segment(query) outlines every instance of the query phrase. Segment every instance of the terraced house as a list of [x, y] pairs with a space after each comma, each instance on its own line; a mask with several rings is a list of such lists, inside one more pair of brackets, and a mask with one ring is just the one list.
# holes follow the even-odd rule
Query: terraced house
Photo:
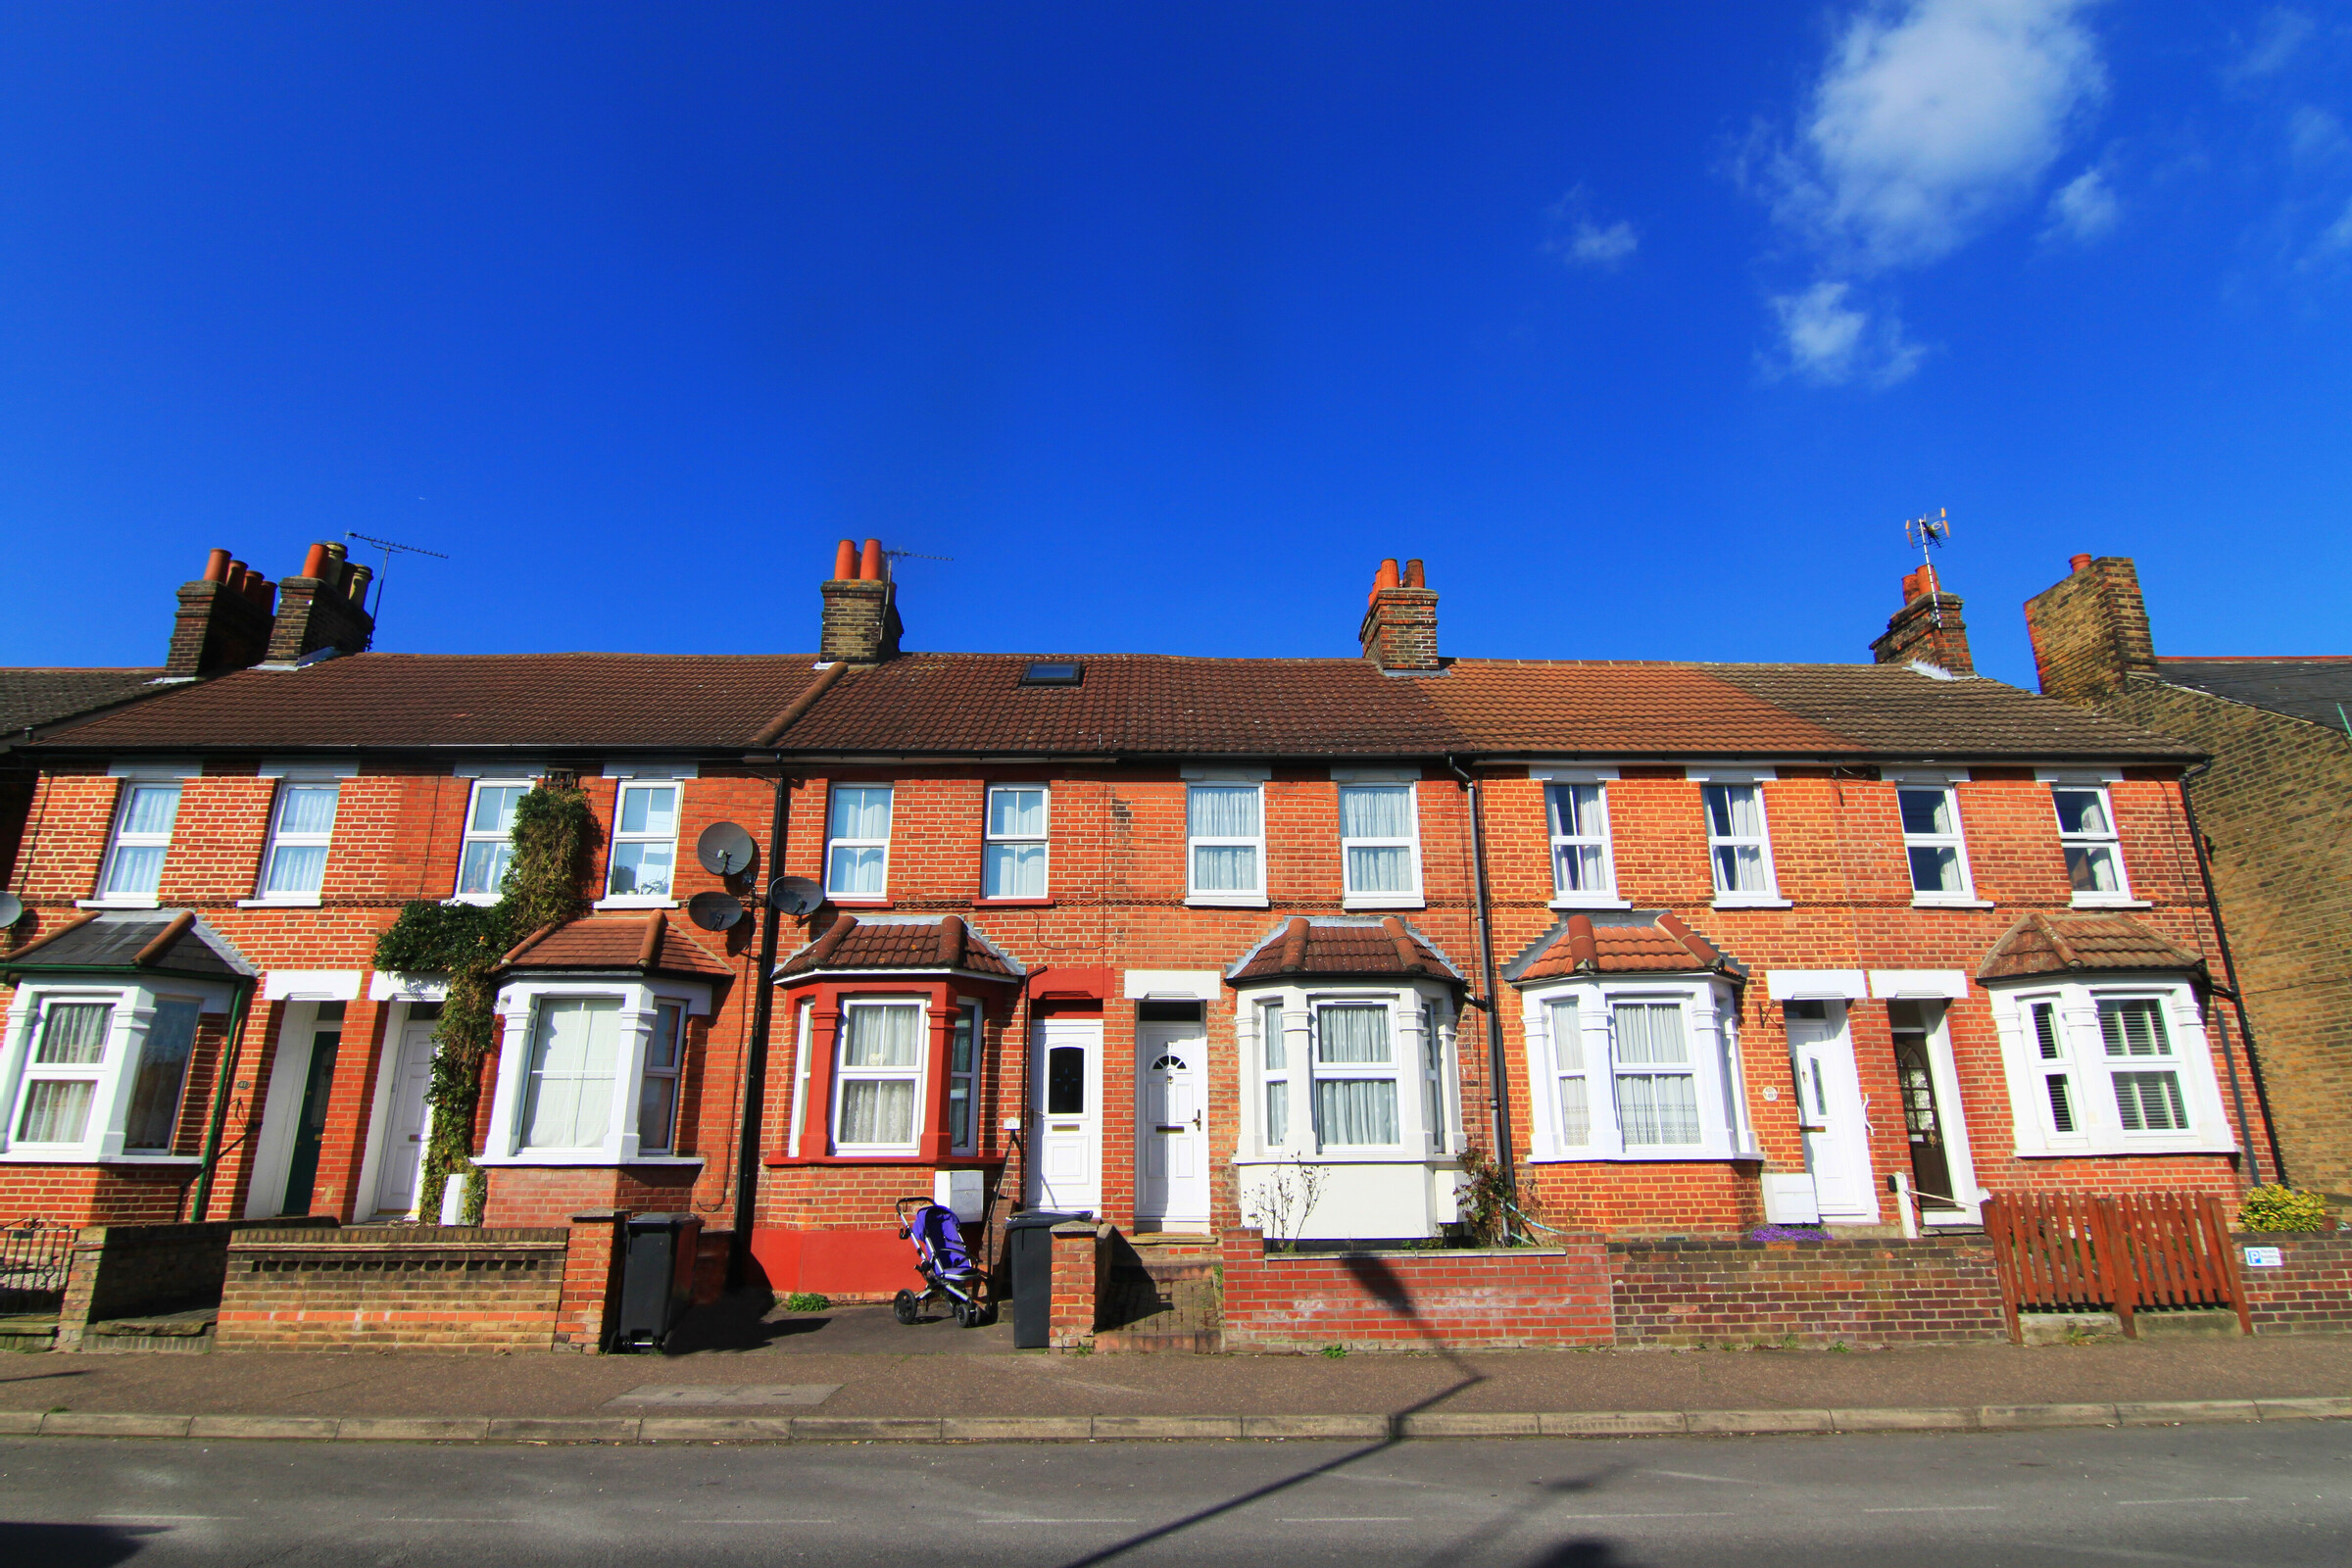
[[[817, 656], [429, 658], [351, 652], [210, 677], [49, 738], [15, 886], [32, 912], [11, 935], [0, 1206], [74, 1217], [330, 1212], [350, 1222], [434, 1211], [415, 1180], [437, 978], [374, 971], [373, 939], [406, 900], [485, 898], [496, 888], [515, 798], [543, 780], [578, 781], [599, 821], [588, 915], [518, 944], [498, 975], [503, 1036], [473, 1131], [493, 1223], [553, 1223], [580, 1205], [698, 1210], [737, 1233], [770, 1285], [857, 1297], [906, 1282], [889, 1204], [957, 1174], [1007, 1202], [1099, 1214], [1137, 1234], [1265, 1230], [1319, 1241], [1437, 1239], [1461, 1226], [1466, 1154], [1499, 1158], [1530, 1220], [1624, 1237], [1733, 1234], [1767, 1219], [1966, 1228], [1987, 1190], [2236, 1190], [2266, 1130], [2205, 967], [2217, 942], [2180, 804], [2194, 749], [1973, 674], [1959, 600], [1915, 574], [1869, 665], [1496, 662], [1445, 657], [1421, 564], [1382, 564], [1350, 658], [1294, 661], [902, 653], [897, 592], [879, 549], [843, 547], [825, 582]], [[718, 822], [745, 827], [758, 856], [749, 875], [703, 871], [693, 846]], [[723, 894], [751, 915], [712, 931], [682, 918], [695, 894]]]

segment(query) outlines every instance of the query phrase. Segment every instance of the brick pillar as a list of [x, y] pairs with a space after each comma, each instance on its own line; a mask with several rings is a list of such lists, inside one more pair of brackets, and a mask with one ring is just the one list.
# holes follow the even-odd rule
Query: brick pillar
[[611, 1323], [618, 1309], [622, 1266], [625, 1256], [625, 1223], [629, 1211], [604, 1207], [572, 1215], [555, 1335], [556, 1347], [590, 1353], [602, 1353]]
[[57, 1350], [78, 1349], [91, 1317], [101, 1269], [104, 1265], [108, 1226], [81, 1227], [72, 1248], [54, 1346]]
[[2095, 705], [2100, 699], [2122, 693], [2130, 674], [2157, 672], [2150, 626], [2132, 559], [2076, 556], [2068, 577], [2026, 602], [2026, 617], [2043, 694], [2082, 705]]
[[1052, 1232], [1052, 1302], [1050, 1316], [1051, 1346], [1055, 1348], [1070, 1348], [1089, 1344], [1097, 1324], [1099, 1302], [1108, 1266], [1110, 1227], [1083, 1220], [1056, 1225]]

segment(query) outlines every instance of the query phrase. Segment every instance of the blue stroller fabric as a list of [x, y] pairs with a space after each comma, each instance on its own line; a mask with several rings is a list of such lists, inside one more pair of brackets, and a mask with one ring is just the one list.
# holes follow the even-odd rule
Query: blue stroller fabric
[[934, 1202], [920, 1210], [909, 1228], [925, 1257], [942, 1272], [965, 1272], [973, 1267], [960, 1233], [959, 1225], [952, 1209]]

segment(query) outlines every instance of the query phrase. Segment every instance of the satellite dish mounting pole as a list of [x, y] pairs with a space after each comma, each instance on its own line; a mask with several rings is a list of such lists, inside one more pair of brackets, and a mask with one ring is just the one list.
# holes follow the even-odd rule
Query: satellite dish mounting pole
[[1941, 547], [1949, 543], [1950, 524], [1947, 512], [1940, 507], [1936, 515], [1906, 519], [1904, 526], [1907, 541], [1921, 550], [1924, 569], [1930, 589], [1933, 623], [1938, 631], [1942, 629], [1940, 611], [1940, 586], [1933, 567], [1931, 547]]

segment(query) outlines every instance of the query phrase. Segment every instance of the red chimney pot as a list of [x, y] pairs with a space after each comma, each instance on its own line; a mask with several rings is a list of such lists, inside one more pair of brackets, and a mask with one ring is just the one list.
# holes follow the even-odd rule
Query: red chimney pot
[[1400, 586], [1400, 578], [1398, 563], [1395, 558], [1382, 560], [1376, 575], [1375, 590]]
[[2081, 572], [2088, 568], [2092, 564], [2093, 558], [2088, 554], [2078, 554], [2070, 557], [2070, 572]]
[[836, 559], [832, 575], [835, 580], [850, 580], [858, 576], [858, 552], [855, 541], [843, 538], [837, 545]]
[[202, 580], [219, 583], [226, 581], [230, 561], [230, 554], [226, 549], [214, 548], [209, 554]]
[[309, 547], [300, 575], [307, 578], [324, 578], [327, 574], [330, 558], [327, 545], [322, 542], [315, 542]]
[[862, 580], [881, 581], [884, 576], [884, 557], [881, 542], [876, 538], [869, 538], [864, 541], [858, 575]]

